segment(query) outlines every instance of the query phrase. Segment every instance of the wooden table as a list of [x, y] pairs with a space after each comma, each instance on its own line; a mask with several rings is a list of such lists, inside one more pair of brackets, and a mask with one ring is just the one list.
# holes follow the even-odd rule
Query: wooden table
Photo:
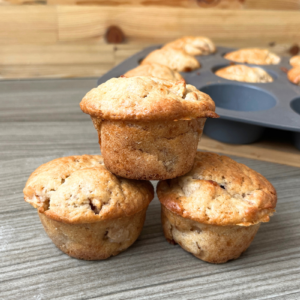
[[235, 158], [240, 162], [244, 163], [266, 176], [274, 185], [278, 192], [279, 199], [276, 213], [272, 218], [270, 223], [263, 224], [251, 246], [238, 260], [219, 265], [208, 264], [197, 259], [177, 246], [169, 245], [164, 239], [160, 222], [160, 206], [156, 197], [150, 205], [142, 234], [136, 243], [125, 252], [106, 261], [88, 262], [70, 258], [55, 247], [45, 233], [35, 210], [23, 200], [22, 190], [29, 175], [41, 164], [58, 157], [76, 154], [99, 154], [96, 132], [89, 117], [80, 111], [78, 104], [83, 95], [96, 84], [94, 79], [67, 80], [10, 81], [0, 83], [0, 233], [0, 299], [90, 299], [94, 298], [109, 299], [248, 299], [300, 299], [300, 176], [299, 168], [243, 158]]

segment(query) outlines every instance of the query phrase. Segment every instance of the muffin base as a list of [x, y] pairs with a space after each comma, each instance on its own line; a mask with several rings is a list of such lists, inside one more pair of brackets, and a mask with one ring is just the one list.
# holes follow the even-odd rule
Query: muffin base
[[192, 168], [197, 149], [197, 146], [203, 130], [204, 124], [206, 119], [199, 119], [197, 120], [164, 121], [148, 122], [110, 121], [103, 121], [99, 127], [99, 122], [94, 121], [95, 126], [98, 130], [99, 140], [101, 143], [101, 150], [104, 160], [105, 166], [113, 173], [125, 178], [140, 180], [161, 180], [174, 178], [185, 174]]
[[209, 263], [224, 263], [230, 260], [237, 259], [249, 247], [257, 232], [260, 226], [260, 223], [246, 227], [234, 225], [232, 226], [223, 226], [203, 224], [189, 219], [184, 218], [172, 212], [163, 206], [162, 205], [161, 217], [164, 234], [168, 242], [172, 244], [178, 244], [185, 250], [191, 253], [198, 258]]
[[75, 224], [64, 223], [52, 219], [41, 213], [38, 214], [46, 232], [53, 242], [61, 251], [74, 258], [86, 260], [103, 260], [116, 255], [125, 250], [135, 242], [142, 230], [146, 215], [146, 209], [145, 209], [132, 216], [100, 221], [95, 223]]

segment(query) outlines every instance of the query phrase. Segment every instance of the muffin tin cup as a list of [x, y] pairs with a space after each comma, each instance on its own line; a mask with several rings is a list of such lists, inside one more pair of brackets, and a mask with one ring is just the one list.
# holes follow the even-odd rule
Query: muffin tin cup
[[[205, 56], [195, 56], [201, 64], [201, 68], [190, 72], [181, 72], [187, 83], [193, 85], [202, 91], [210, 95], [216, 104], [216, 111], [219, 115], [221, 119], [208, 120], [205, 126], [204, 132], [209, 136], [215, 139], [226, 143], [239, 144], [246, 144], [254, 142], [260, 138], [265, 128], [273, 128], [291, 131], [295, 132], [295, 145], [300, 151], [300, 87], [295, 85], [288, 81], [286, 74], [283, 70], [291, 68], [288, 58], [283, 57], [278, 65], [248, 65], [262, 68], [270, 74], [273, 78], [273, 82], [267, 83], [248, 83], [229, 80], [216, 76], [214, 72], [219, 69], [231, 65], [230, 61], [224, 59], [223, 55], [228, 52], [235, 50], [223, 47], [218, 47], [216, 53]], [[129, 70], [138, 66], [140, 61], [152, 51], [161, 46], [151, 46], [127, 59], [97, 80], [99, 85], [113, 77], [119, 77]]]

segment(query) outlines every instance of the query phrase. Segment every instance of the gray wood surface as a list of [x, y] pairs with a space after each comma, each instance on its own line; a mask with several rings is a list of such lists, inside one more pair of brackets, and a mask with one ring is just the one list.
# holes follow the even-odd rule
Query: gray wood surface
[[137, 242], [125, 252], [106, 261], [88, 262], [70, 258], [55, 247], [45, 233], [35, 210], [23, 200], [22, 190], [28, 177], [39, 165], [57, 157], [78, 154], [95, 154], [100, 152], [97, 140], [97, 135], [89, 118], [80, 111], [78, 104], [85, 93], [97, 83], [94, 79], [74, 80], [50, 80], [6, 82], [0, 82], [0, 276], [0, 299], [170, 299], [300, 299], [300, 169], [292, 167], [241, 158], [236, 158], [264, 175], [273, 183], [278, 192], [279, 199], [276, 213], [269, 223], [262, 225], [250, 248], [237, 260], [220, 265], [208, 264], [197, 259], [177, 246], [169, 245], [164, 239], [160, 223], [160, 206], [156, 197], [150, 205], [143, 231]]

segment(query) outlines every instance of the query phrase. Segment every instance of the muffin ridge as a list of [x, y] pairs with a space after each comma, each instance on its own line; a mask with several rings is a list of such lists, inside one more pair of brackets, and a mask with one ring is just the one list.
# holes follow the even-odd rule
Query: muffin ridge
[[80, 106], [83, 111], [93, 117], [112, 120], [132, 120], [130, 121], [146, 120], [150, 121], [155, 120], [173, 120], [213, 117], [217, 117], [213, 100], [206, 94], [199, 91], [192, 85], [187, 85], [183, 79], [175, 82], [144, 76], [126, 78], [113, 78], [93, 89], [82, 99]]

